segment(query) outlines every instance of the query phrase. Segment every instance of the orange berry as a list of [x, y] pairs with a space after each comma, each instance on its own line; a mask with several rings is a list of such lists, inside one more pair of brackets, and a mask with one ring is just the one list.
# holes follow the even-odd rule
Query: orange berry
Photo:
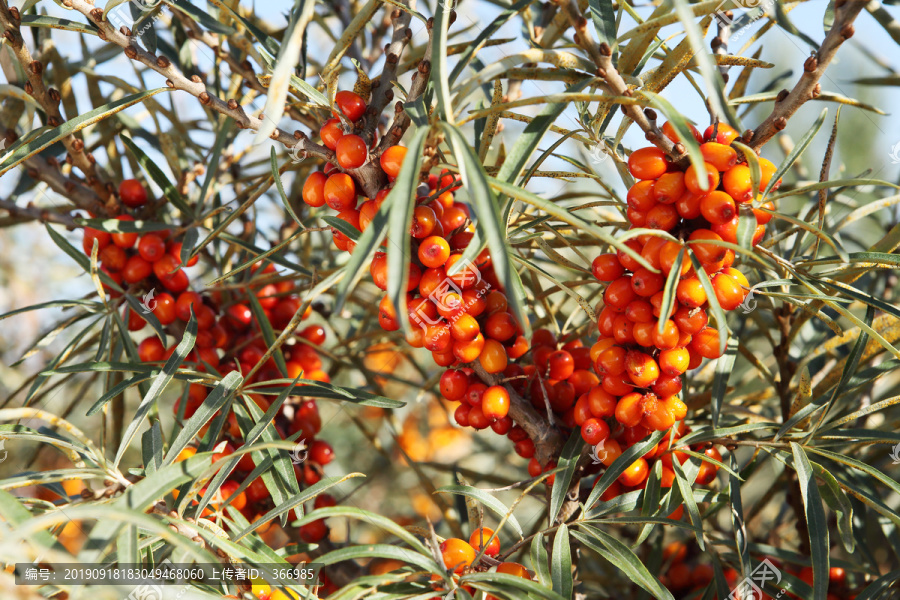
[[644, 180], [655, 179], [659, 177], [667, 171], [667, 164], [664, 153], [658, 147], [648, 147], [636, 150], [630, 156], [628, 160], [629, 171], [635, 178]]
[[368, 155], [365, 143], [360, 136], [352, 134], [342, 136], [337, 142], [335, 149], [337, 161], [343, 169], [354, 169], [362, 166], [366, 161]]
[[693, 278], [684, 279], [679, 282], [676, 288], [676, 299], [683, 305], [689, 308], [697, 308], [705, 304], [707, 300], [706, 292], [698, 278], [692, 277]]
[[715, 190], [701, 198], [700, 205], [702, 216], [714, 226], [726, 223], [732, 219], [737, 215], [737, 209], [734, 199], [728, 194], [721, 191]]
[[630, 487], [634, 487], [639, 485], [644, 482], [649, 472], [648, 464], [644, 458], [637, 458], [619, 477], [619, 481], [624, 485]]
[[737, 202], [743, 203], [752, 200], [754, 195], [752, 188], [752, 178], [751, 171], [748, 165], [744, 164], [738, 164], [725, 171], [722, 176], [722, 181], [725, 191]]
[[480, 355], [484, 348], [485, 340], [484, 335], [480, 333], [469, 341], [454, 341], [452, 349], [453, 356], [463, 363], [469, 363], [479, 358]]
[[[711, 125], [705, 130], [703, 140], [712, 141], [722, 144], [728, 145], [740, 135], [734, 128], [727, 124], [721, 122], [717, 124]], [[713, 136], [714, 130], [717, 135]]]
[[501, 372], [507, 367], [508, 359], [505, 349], [501, 343], [492, 339], [484, 340], [484, 346], [478, 358], [481, 365], [487, 372], [493, 374]]
[[628, 305], [625, 310], [625, 316], [631, 321], [635, 323], [646, 323], [654, 320], [653, 315], [653, 306], [648, 300], [635, 300]]
[[743, 287], [749, 288], [750, 286], [749, 282], [742, 272], [734, 268], [728, 267], [723, 270], [723, 273], [733, 278], [737, 283]]
[[722, 352], [719, 345], [719, 334], [718, 330], [712, 327], [707, 327], [694, 335], [689, 347], [693, 355], [695, 353], [703, 358], [711, 359], [715, 359], [721, 356]]
[[628, 191], [626, 198], [628, 207], [641, 212], [646, 212], [653, 208], [658, 202], [654, 196], [654, 192], [655, 180], [637, 181]]
[[477, 554], [474, 548], [467, 541], [457, 538], [449, 538], [440, 545], [441, 556], [445, 566], [449, 569], [453, 569], [455, 573], [460, 573], [472, 564], [475, 559]]
[[[642, 266], [636, 259], [626, 253], [622, 250], [618, 250], [616, 254], [619, 261], [624, 268], [632, 271], [636, 270]], [[631, 249], [635, 254], [639, 255], [641, 254], [642, 246], [636, 239], [632, 239], [625, 242], [624, 245]]]
[[489, 420], [494, 421], [501, 419], [508, 414], [510, 406], [510, 398], [506, 389], [498, 385], [487, 387], [484, 392], [481, 405], [483, 413]]
[[627, 427], [632, 427], [638, 425], [643, 417], [642, 399], [642, 395], [638, 393], [627, 393], [618, 400], [614, 413], [617, 421]]
[[693, 219], [699, 217], [701, 213], [700, 203], [704, 194], [696, 194], [692, 192], [686, 192], [676, 201], [675, 206], [678, 213], [683, 219]]
[[420, 261], [428, 268], [436, 268], [444, 265], [450, 256], [450, 246], [445, 238], [437, 236], [430, 236], [422, 241], [418, 250], [418, 256]]
[[[121, 248], [126, 249], [133, 247], [138, 238], [139, 234], [135, 232], [126, 232], [122, 233], [112, 233], [111, 236], [112, 243]], [[134, 221], [135, 219], [130, 215], [120, 215], [114, 218], [120, 221]]]
[[470, 537], [469, 543], [473, 548], [478, 549], [484, 548], [484, 554], [490, 556], [496, 556], [500, 551], [500, 542], [499, 537], [494, 537], [493, 541], [488, 542], [494, 534], [494, 530], [487, 528], [478, 528], [473, 531]]
[[[706, 461], [702, 461], [695, 482], [699, 485], [707, 485], [714, 480], [719, 467], [712, 463]], [[713, 446], [704, 452], [706, 456], [721, 462], [722, 458], [721, 454]]]
[[653, 357], [642, 352], [636, 351], [629, 351], [626, 356], [626, 371], [629, 377], [636, 387], [646, 388], [656, 381], [659, 375], [659, 367]]
[[[762, 210], [757, 209], [753, 209], [753, 212], [756, 218], [758, 225], [765, 225], [771, 220], [773, 215], [769, 213]], [[770, 211], [775, 211], [775, 206], [773, 202], [769, 201], [759, 207], [766, 209]]]
[[[660, 268], [664, 275], [668, 275], [673, 267], [679, 253], [683, 247], [679, 242], [667, 241], [660, 250], [659, 256]], [[691, 269], [691, 263], [688, 257], [685, 255], [682, 260], [679, 276], [683, 276]]]
[[625, 360], [627, 352], [623, 347], [617, 345], [613, 345], [600, 353], [595, 363], [595, 368], [599, 374], [622, 375], [625, 371]]
[[705, 163], [708, 184], [706, 189], [701, 188], [701, 181], [693, 164], [686, 169], [684, 182], [688, 190], [696, 194], [704, 194], [710, 191], [715, 190], [719, 183], [719, 172], [712, 164]]
[[462, 313], [451, 322], [450, 327], [451, 334], [454, 340], [459, 341], [472, 341], [480, 332], [480, 326], [478, 322], [475, 318], [468, 314]]
[[323, 190], [325, 201], [331, 209], [339, 212], [350, 209], [355, 209], [357, 205], [357, 195], [355, 183], [349, 175], [344, 173], [336, 173], [329, 176], [325, 182]]
[[[485, 331], [488, 337], [503, 342], [513, 337], [517, 331], [517, 325], [512, 315], [507, 312], [497, 312], [490, 315], [485, 323]], [[560, 377], [555, 378], [560, 379]]]
[[583, 422], [581, 429], [581, 433], [582, 437], [587, 444], [594, 445], [601, 443], [609, 437], [610, 433], [610, 429], [606, 422], [592, 417]]
[[343, 130], [341, 126], [340, 120], [336, 118], [333, 118], [326, 121], [320, 129], [320, 136], [325, 146], [332, 150], [335, 150], [337, 143], [344, 134]]
[[558, 350], [549, 355], [548, 361], [549, 367], [549, 378], [558, 380], [567, 379], [574, 371], [574, 360], [571, 354], [564, 350]]
[[413, 214], [412, 223], [410, 229], [410, 235], [417, 239], [422, 239], [428, 237], [434, 229], [437, 223], [437, 218], [432, 208], [424, 205], [420, 205], [415, 207]]
[[532, 579], [525, 567], [520, 564], [512, 562], [504, 562], [497, 566], [496, 572], [508, 574], [527, 579]]
[[355, 122], [361, 118], [365, 112], [366, 106], [364, 99], [357, 94], [351, 91], [338, 91], [335, 96], [335, 105], [351, 122]]
[[740, 283], [726, 273], [717, 273], [711, 280], [712, 285], [718, 302], [723, 309], [728, 311], [733, 310], [739, 306], [744, 300], [745, 293]]
[[618, 259], [617, 254], [601, 254], [594, 258], [591, 266], [592, 272], [599, 281], [612, 281], [620, 277], [624, 274], [624, 268]]
[[719, 171], [725, 171], [736, 165], [737, 161], [737, 154], [735, 150], [729, 146], [715, 142], [706, 142], [700, 146], [700, 150], [703, 156], [705, 162], [710, 164]]
[[650, 297], [662, 290], [665, 284], [665, 278], [662, 274], [652, 272], [644, 268], [640, 268], [631, 278], [631, 285], [632, 289], [638, 296], [645, 297]]
[[[677, 143], [681, 141], [673, 125], [668, 121], [662, 125], [662, 130], [665, 136], [673, 142]], [[702, 142], [702, 137], [699, 131], [694, 125], [687, 123], [687, 124], [694, 138], [698, 143]]]
[[[760, 191], [764, 190], [777, 170], [777, 167], [772, 162], [767, 159], [761, 157], [758, 159], [761, 172], [760, 187]], [[773, 188], [774, 190], [779, 186], [776, 184]]]
[[399, 173], [404, 159], [407, 152], [407, 148], [397, 145], [388, 148], [383, 152], [380, 158], [380, 163], [381, 167], [389, 177], [396, 177]]
[[719, 242], [723, 241], [722, 237], [713, 231], [706, 229], [697, 229], [690, 234], [688, 244], [693, 252], [701, 263], [713, 263], [718, 262], [724, 259], [726, 254], [726, 248], [717, 244], [709, 243], [704, 243], [711, 241]]
[[659, 364], [660, 370], [664, 375], [673, 376], [679, 375], [687, 371], [690, 360], [690, 354], [686, 348], [675, 348], [667, 349], [660, 352], [659, 359]]
[[648, 212], [645, 225], [647, 228], [668, 231], [672, 230], [679, 223], [679, 216], [676, 206], [669, 204], [658, 204]]
[[657, 202], [665, 204], [671, 204], [675, 202], [684, 195], [686, 188], [684, 181], [684, 173], [679, 171], [664, 174], [657, 179], [653, 187], [653, 195]]
[[631, 276], [623, 276], [611, 282], [607, 287], [604, 293], [604, 302], [609, 306], [621, 311], [625, 310], [628, 304], [634, 300], [636, 296], [631, 284]]

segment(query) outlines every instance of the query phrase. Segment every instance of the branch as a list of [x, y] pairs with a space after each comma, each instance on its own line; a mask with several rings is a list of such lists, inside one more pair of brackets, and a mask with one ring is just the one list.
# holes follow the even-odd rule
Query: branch
[[753, 131], [748, 145], [758, 152], [762, 146], [778, 132], [786, 127], [788, 119], [806, 102], [817, 97], [821, 91], [819, 81], [841, 45], [854, 34], [853, 22], [860, 12], [867, 5], [867, 0], [836, 0], [835, 5], [835, 16], [834, 23], [817, 51], [804, 62], [804, 73], [791, 92], [786, 95], [782, 92], [777, 99], [773, 110], [769, 117]]
[[[612, 50], [605, 42], [601, 44], [595, 43], [588, 32], [587, 21], [575, 0], [553, 0], [565, 13], [571, 25], [576, 31], [574, 39], [579, 46], [586, 51], [597, 67], [597, 75], [606, 81], [613, 95], [632, 97], [633, 93], [617, 70], [612, 61]], [[628, 117], [645, 132], [645, 138], [673, 158], [678, 158], [685, 153], [682, 145], [674, 143], [663, 134], [652, 119], [648, 117], [639, 105], [621, 105], [622, 111]]]
[[[503, 384], [510, 396], [510, 406], [509, 415], [517, 425], [521, 426], [529, 436], [535, 445], [535, 454], [538, 460], [542, 465], [546, 465], [551, 459], [556, 459], [559, 455], [564, 443], [558, 430], [550, 424], [531, 406], [530, 402], [521, 397], [509, 384]], [[479, 362], [476, 361], [468, 365], [487, 386], [500, 385], [503, 378], [502, 374], [493, 375], [486, 372]]]
[[[45, 86], [42, 77], [45, 68], [42, 62], [34, 59], [25, 43], [19, 28], [21, 17], [17, 8], [8, 6], [7, 0], [0, 0], [0, 24], [5, 28], [4, 35], [28, 79], [24, 87], [25, 92], [30, 95], [40, 104], [47, 116], [47, 124], [51, 127], [59, 127], [65, 121], [59, 109], [61, 98], [59, 91]], [[83, 140], [71, 134], [61, 140], [68, 152], [67, 159], [84, 173], [87, 183], [99, 197], [107, 201], [107, 208], [114, 213], [118, 211], [118, 203], [113, 193], [99, 177], [92, 154], [86, 152]]]
[[[372, 97], [365, 115], [361, 135], [367, 145], [371, 144], [383, 110], [394, 97], [392, 86], [393, 82], [397, 75], [398, 64], [404, 50], [413, 36], [410, 28], [411, 16], [409, 12], [395, 8], [391, 14], [393, 29], [392, 41], [385, 48], [385, 62], [382, 72], [377, 81], [373, 81]], [[411, 4], [411, 8], [415, 8], [415, 0], [403, 1], [407, 6]]]

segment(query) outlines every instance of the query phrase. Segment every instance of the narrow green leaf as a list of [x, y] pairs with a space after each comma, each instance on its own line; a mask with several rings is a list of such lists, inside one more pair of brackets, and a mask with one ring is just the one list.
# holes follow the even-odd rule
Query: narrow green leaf
[[572, 562], [568, 529], [566, 525], [562, 523], [555, 533], [551, 561], [551, 573], [553, 585], [553, 590], [565, 598], [571, 597], [573, 589]]
[[791, 441], [791, 446], [793, 457], [793, 464], [798, 476], [801, 494], [805, 510], [805, 515], [810, 541], [813, 576], [813, 600], [825, 600], [828, 593], [829, 577], [829, 539], [828, 524], [822, 502], [809, 459], [801, 446]]
[[523, 535], [523, 531], [518, 521], [508, 508], [499, 500], [486, 492], [472, 486], [454, 485], [441, 487], [435, 491], [441, 493], [459, 494], [464, 496], [473, 498], [502, 518], [508, 516], [508, 521], [520, 536]]
[[771, 178], [762, 194], [763, 198], [766, 198], [775, 185], [805, 151], [808, 146], [810, 145], [822, 126], [827, 116], [828, 109], [824, 108], [817, 119], [793, 148], [790, 153], [780, 164]]
[[551, 523], [555, 521], [564, 502], [582, 451], [584, 444], [580, 429], [576, 428], [563, 448], [560, 455], [557, 466], [562, 468], [561, 472], [556, 473], [551, 492], [550, 506], [548, 518]]
[[196, 412], [190, 417], [171, 444], [163, 464], [168, 465], [173, 463], [178, 455], [225, 404], [230, 401], [244, 379], [236, 372], [229, 372], [208, 395]]
[[154, 421], [149, 429], [142, 434], [142, 441], [141, 446], [143, 463], [145, 471], [148, 476], [154, 473], [163, 466], [163, 452], [164, 450], [162, 436], [161, 427], [158, 421]]

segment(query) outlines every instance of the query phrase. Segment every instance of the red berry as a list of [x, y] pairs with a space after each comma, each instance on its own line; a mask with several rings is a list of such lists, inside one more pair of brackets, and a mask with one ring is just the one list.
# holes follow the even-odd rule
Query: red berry
[[360, 136], [352, 134], [348, 134], [340, 138], [337, 142], [335, 150], [337, 159], [342, 168], [347, 169], [354, 169], [360, 167], [366, 162], [367, 156], [367, 149], [364, 142]]
[[121, 182], [119, 188], [119, 195], [122, 203], [131, 208], [136, 208], [144, 205], [147, 200], [147, 194], [145, 189], [141, 183], [135, 179], [128, 179]]
[[338, 91], [335, 96], [335, 105], [351, 122], [355, 122], [361, 118], [365, 112], [366, 108], [366, 104], [362, 97], [351, 91]]

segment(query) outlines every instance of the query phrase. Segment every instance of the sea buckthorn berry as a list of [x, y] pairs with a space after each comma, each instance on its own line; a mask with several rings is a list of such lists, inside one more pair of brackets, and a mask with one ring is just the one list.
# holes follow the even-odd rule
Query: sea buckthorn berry
[[598, 331], [602, 337], [611, 338], [613, 337], [615, 319], [619, 316], [619, 312], [611, 306], [604, 305], [601, 303], [602, 307], [598, 315]]
[[410, 235], [417, 239], [422, 239], [428, 237], [434, 229], [437, 222], [437, 218], [433, 210], [429, 206], [420, 205], [415, 207], [413, 214], [412, 222], [410, 230]]
[[[667, 240], [664, 238], [655, 236], [651, 236], [643, 245], [640, 253], [643, 259], [655, 269], [660, 268], [659, 255], [661, 249], [665, 244]], [[637, 272], [640, 268], [640, 267], [631, 270]]]
[[128, 255], [124, 249], [115, 245], [110, 245], [103, 249], [98, 256], [98, 260], [103, 267], [109, 271], [115, 272], [122, 271], [126, 266], [128, 259]]
[[686, 191], [686, 187], [684, 183], [684, 173], [679, 171], [664, 174], [657, 179], [653, 187], [653, 195], [657, 202], [665, 204], [674, 204]]
[[140, 282], [151, 276], [153, 272], [152, 264], [148, 261], [138, 255], [132, 255], [127, 261], [122, 271], [124, 281], [131, 284]]
[[465, 342], [473, 340], [476, 336], [480, 334], [480, 326], [477, 320], [469, 314], [463, 313], [455, 318], [450, 324], [451, 335], [455, 341], [461, 341]]
[[325, 146], [332, 150], [335, 150], [337, 143], [344, 134], [340, 120], [336, 118], [333, 118], [326, 121], [320, 129], [320, 136]]
[[639, 181], [632, 186], [627, 192], [626, 199], [628, 207], [643, 212], [647, 212], [658, 203], [654, 196], [654, 188], [655, 182], [652, 180]]
[[109, 232], [99, 230], [88, 227], [84, 227], [83, 248], [85, 253], [89, 256], [91, 255], [94, 240], [96, 239], [98, 243], [98, 252], [101, 251], [111, 243], [111, 236]]
[[428, 268], [436, 268], [444, 265], [450, 256], [450, 249], [448, 241], [442, 237], [433, 236], [424, 239], [420, 245], [418, 251], [419, 260]]
[[674, 205], [668, 204], [658, 204], [647, 213], [645, 227], [652, 229], [658, 229], [664, 231], [670, 231], [678, 224], [679, 216], [677, 209]]
[[595, 362], [595, 368], [598, 373], [602, 375], [608, 374], [613, 375], [622, 375], [625, 371], [625, 365], [626, 351], [622, 346], [614, 345], [600, 353]]
[[487, 304], [482, 292], [473, 288], [469, 289], [463, 291], [462, 298], [465, 309], [468, 314], [474, 317], [480, 316], [487, 309]]
[[355, 122], [361, 118], [365, 112], [366, 108], [366, 104], [362, 97], [351, 91], [338, 91], [335, 95], [335, 105], [351, 122]]
[[635, 178], [645, 180], [656, 179], [666, 172], [667, 168], [667, 163], [663, 151], [655, 147], [647, 147], [636, 150], [632, 153], [628, 160], [629, 171]]
[[[698, 485], [707, 485], [712, 482], [715, 478], [719, 467], [713, 463], [706, 461], [702, 461], [695, 481]], [[722, 458], [721, 454], [713, 446], [704, 452], [707, 457], [721, 462]]]
[[664, 398], [663, 403], [668, 411], [669, 411], [676, 421], [681, 421], [687, 416], [687, 406], [674, 394]]
[[675, 348], [667, 349], [660, 352], [659, 359], [659, 365], [661, 373], [665, 375], [672, 376], [679, 375], [687, 371], [690, 360], [690, 354], [686, 348]]
[[[771, 220], [773, 215], [768, 212], [754, 208], [753, 212], [756, 218], [758, 225], [765, 225]], [[775, 206], [773, 202], [769, 201], [759, 207], [770, 211], [775, 211]]]
[[549, 355], [548, 363], [549, 365], [549, 378], [558, 380], [567, 379], [574, 371], [574, 360], [571, 354], [564, 350], [558, 350]]
[[661, 290], [665, 284], [665, 279], [663, 275], [659, 273], [654, 273], [645, 268], [640, 268], [631, 278], [631, 282], [632, 290], [639, 296], [649, 298]]
[[[679, 254], [683, 247], [681, 243], [670, 241], [666, 241], [659, 253], [660, 270], [667, 276], [673, 268]], [[691, 263], [689, 257], [685, 254], [682, 259], [679, 276], [684, 276], [691, 270]]]
[[634, 342], [633, 331], [634, 323], [629, 320], [623, 315], [618, 315], [614, 321], [613, 336], [618, 344], [625, 345]]
[[619, 476], [618, 480], [624, 485], [630, 487], [634, 487], [639, 485], [645, 481], [649, 472], [648, 462], [643, 458], [638, 458]]
[[652, 356], [638, 351], [629, 351], [626, 356], [626, 371], [629, 377], [635, 386], [645, 388], [653, 384], [659, 376], [659, 368]]
[[643, 347], [649, 347], [654, 345], [654, 339], [653, 332], [656, 327], [656, 322], [640, 322], [635, 324], [632, 330], [632, 335], [636, 343]]
[[[396, 331], [400, 327], [395, 308], [387, 295], [382, 298], [379, 304], [379, 325], [386, 331]], [[434, 351], [431, 347], [428, 349]], [[449, 340], [449, 335], [447, 337]]]
[[745, 293], [740, 283], [726, 273], [719, 273], [711, 278], [712, 286], [719, 304], [723, 309], [728, 311], [733, 310], [739, 306], [744, 300]]
[[[139, 234], [136, 232], [122, 232], [118, 233], [112, 233], [111, 236], [112, 243], [121, 248], [127, 249], [133, 247], [138, 238]], [[135, 221], [134, 217], [127, 215], [120, 215], [115, 218], [120, 221]]]
[[587, 394], [589, 408], [592, 415], [599, 419], [609, 417], [614, 415], [617, 402], [616, 398], [604, 390], [599, 386], [594, 386]]
[[501, 343], [492, 339], [488, 339], [484, 341], [484, 346], [478, 358], [481, 365], [488, 373], [493, 374], [501, 372], [507, 367], [508, 359], [505, 349]]
[[507, 346], [507, 354], [510, 359], [516, 360], [528, 352], [529, 348], [528, 341], [520, 334], [511, 345]]
[[349, 134], [341, 137], [337, 142], [335, 149], [337, 159], [342, 168], [347, 169], [355, 169], [365, 164], [367, 157], [367, 149], [365, 143], [359, 135]]
[[632, 207], [628, 207], [626, 211], [626, 220], [630, 223], [632, 227], [643, 227], [646, 225], [648, 213], [633, 209]]
[[661, 397], [667, 397], [677, 394], [681, 391], [683, 384], [682, 380], [680, 376], [673, 376], [661, 375], [655, 384], [651, 387], [651, 391]]
[[749, 288], [750, 286], [749, 282], [742, 272], [734, 268], [728, 267], [723, 270], [723, 273], [726, 274], [737, 282], [741, 287]]
[[462, 259], [462, 254], [455, 253], [449, 256], [444, 266], [450, 280], [457, 285], [460, 289], [465, 290], [474, 287], [481, 279], [480, 271], [473, 265], [467, 264], [454, 275], [448, 275], [455, 264]]
[[728, 194], [722, 191], [714, 190], [702, 198], [700, 203], [701, 211], [704, 218], [714, 226], [726, 223], [734, 218], [737, 214], [737, 209], [734, 199]]
[[696, 194], [692, 192], [686, 192], [676, 201], [675, 206], [678, 213], [683, 219], [689, 220], [699, 217], [701, 213], [700, 203], [704, 194]]
[[[185, 266], [181, 260], [181, 255], [183, 247], [183, 242], [170, 242], [167, 246], [167, 253], [175, 257], [179, 265]], [[199, 260], [199, 255], [194, 255], [193, 257], [189, 258], [186, 266], [189, 267], [194, 266]]]
[[[622, 453], [622, 448], [618, 441], [610, 437], [595, 445], [594, 455], [607, 467], [611, 465]], [[614, 485], [618, 485], [617, 481]]]
[[449, 400], [457, 401], [461, 401], [464, 397], [468, 388], [468, 377], [463, 371], [457, 370], [447, 370], [442, 375], [440, 381], [440, 390], [442, 395]]
[[478, 550], [484, 548], [484, 554], [490, 556], [496, 556], [500, 551], [500, 542], [499, 537], [494, 537], [494, 539], [488, 543], [494, 535], [494, 530], [487, 528], [476, 528], [470, 536], [469, 544], [474, 548]]
[[624, 274], [624, 268], [618, 259], [617, 254], [601, 254], [594, 258], [591, 266], [592, 272], [599, 281], [612, 281], [620, 277]]
[[[719, 123], [717, 124], [711, 125], [705, 130], [703, 139], [707, 141], [713, 141], [720, 144], [729, 145], [740, 135], [734, 128], [727, 124], [723, 123]], [[714, 131], [716, 132], [716, 136], [713, 135]]]
[[513, 337], [516, 333], [518, 329], [517, 325], [512, 315], [507, 312], [497, 312], [489, 316], [485, 323], [485, 333], [490, 338], [503, 342]]
[[699, 308], [691, 308], [683, 306], [678, 309], [673, 317], [675, 323], [681, 332], [692, 335], [702, 330], [708, 324], [708, 317], [707, 312]]
[[158, 337], [153, 336], [145, 339], [139, 344], [138, 349], [139, 358], [143, 362], [158, 362], [164, 360], [165, 356], [165, 347]]
[[[374, 219], [377, 214], [379, 207], [378, 203], [373, 200], [366, 200], [359, 206], [360, 216], [360, 230], [364, 232]], [[322, 201], [324, 205], [324, 196], [323, 194]]]
[[407, 152], [407, 148], [397, 145], [387, 148], [380, 157], [380, 164], [383, 171], [390, 177], [397, 177], [400, 171], [404, 159]]
[[623, 276], [611, 282], [607, 287], [604, 293], [604, 302], [609, 306], [619, 311], [624, 311], [630, 302], [637, 298], [631, 284], [631, 276]]
[[726, 248], [716, 244], [705, 242], [719, 242], [723, 241], [722, 237], [713, 231], [706, 229], [697, 229], [690, 234], [688, 245], [701, 263], [715, 263], [724, 259], [726, 254]]
[[375, 284], [379, 288], [386, 291], [387, 287], [387, 255], [383, 252], [376, 252], [370, 264], [370, 273]]
[[324, 466], [330, 463], [334, 458], [334, 451], [330, 444], [322, 440], [316, 440], [310, 445], [309, 455], [309, 459], [318, 464]]
[[595, 418], [590, 418], [581, 425], [581, 433], [582, 437], [587, 444], [596, 445], [602, 442], [608, 438], [610, 434], [610, 429], [606, 422]]
[[703, 358], [712, 359], [719, 358], [722, 354], [720, 347], [718, 330], [712, 327], [707, 327], [694, 335], [689, 347], [692, 354], [696, 353]]
[[324, 173], [317, 171], [309, 175], [304, 183], [301, 195], [304, 202], [308, 205], [314, 207], [322, 207], [325, 203], [324, 189], [327, 178]]
[[165, 326], [170, 324], [176, 320], [177, 316], [175, 312], [175, 300], [169, 293], [162, 293], [155, 296], [156, 305], [153, 311], [154, 315], [161, 324]]
[[544, 328], [540, 328], [533, 331], [531, 343], [532, 343], [532, 347], [544, 347], [555, 348], [557, 344], [556, 336], [548, 329]]
[[147, 201], [148, 196], [145, 188], [137, 179], [126, 179], [121, 182], [119, 188], [119, 196], [123, 204], [131, 208], [137, 208], [143, 206]]
[[138, 252], [143, 259], [151, 263], [162, 257], [166, 252], [166, 247], [164, 242], [158, 235], [152, 234], [145, 234], [140, 239], [138, 243]]
[[484, 414], [491, 422], [506, 417], [509, 411], [510, 405], [510, 399], [509, 394], [505, 388], [501, 386], [495, 385], [487, 388], [483, 394], [481, 404], [482, 410]]
[[706, 142], [700, 146], [700, 150], [703, 156], [704, 161], [712, 165], [719, 171], [726, 171], [737, 164], [737, 153], [733, 148], [727, 145], [714, 142]]
[[355, 209], [357, 205], [357, 194], [355, 184], [352, 178], [348, 175], [344, 173], [336, 173], [329, 176], [324, 185], [323, 189], [325, 201], [329, 207], [338, 212], [351, 209]]
[[753, 199], [754, 194], [752, 188], [752, 178], [751, 171], [748, 165], [744, 164], [738, 164], [725, 171], [722, 176], [722, 181], [724, 189], [736, 202], [744, 203]]
[[653, 308], [651, 303], [646, 300], [635, 300], [628, 305], [625, 310], [625, 316], [634, 323], [645, 323], [653, 320]]
[[[642, 266], [636, 259], [621, 249], [617, 251], [616, 255], [623, 267], [628, 270], [634, 271]], [[634, 254], [639, 255], [641, 254], [642, 246], [635, 238], [624, 242], [624, 245], [634, 252]]]
[[[682, 141], [679, 137], [673, 125], [668, 121], [662, 125], [662, 130], [665, 136], [673, 142], [677, 143]], [[688, 126], [694, 138], [699, 144], [703, 139], [698, 129], [694, 125], [687, 123]]]
[[628, 393], [619, 398], [614, 413], [616, 420], [623, 425], [627, 427], [632, 427], [638, 425], [643, 417], [643, 410], [641, 402], [642, 395], [638, 393]]
[[424, 348], [433, 352], [443, 352], [450, 348], [453, 342], [450, 332], [449, 325], [445, 323], [438, 323], [436, 324], [431, 324], [426, 327], [424, 338]]
[[[769, 182], [777, 170], [777, 167], [772, 162], [767, 159], [761, 157], [758, 159], [761, 172], [760, 185], [759, 191], [763, 191], [769, 183]], [[780, 185], [780, 181], [772, 188], [775, 189]]]
[[698, 194], [704, 194], [710, 191], [715, 190], [719, 183], [720, 176], [718, 171], [712, 164], [705, 163], [707, 182], [707, 188], [703, 189], [697, 170], [693, 164], [688, 167], [685, 172], [685, 177], [684, 181], [688, 191]]
[[690, 278], [681, 280], [676, 287], [676, 297], [679, 302], [686, 307], [691, 308], [697, 308], [703, 306], [707, 300], [707, 294], [700, 281], [697, 277]]
[[653, 334], [654, 345], [661, 350], [666, 350], [674, 348], [680, 343], [680, 332], [677, 326], [671, 319], [667, 319], [663, 324], [663, 329], [661, 333], [657, 327], [654, 327]]

